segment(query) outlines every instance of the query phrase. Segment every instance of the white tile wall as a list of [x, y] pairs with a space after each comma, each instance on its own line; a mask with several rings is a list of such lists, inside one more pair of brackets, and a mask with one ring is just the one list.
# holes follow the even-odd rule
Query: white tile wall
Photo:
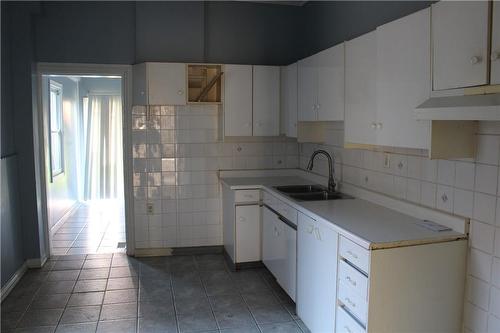
[[[298, 144], [282, 137], [264, 139], [257, 142], [240, 142], [234, 143], [224, 142], [220, 139], [219, 118], [220, 113], [217, 106], [192, 106], [149, 106], [149, 121], [147, 116], [147, 107], [133, 107], [133, 120], [132, 133], [134, 165], [134, 174], [133, 178], [134, 192], [135, 235], [137, 248], [153, 248], [216, 245], [222, 245], [222, 231], [220, 209], [218, 169], [229, 169], [298, 168]], [[147, 204], [153, 205], [153, 212], [148, 215]]]
[[[500, 143], [500, 122], [480, 122], [478, 137], [477, 155], [475, 159], [447, 160], [429, 160], [423, 151], [395, 149], [387, 147], [379, 151], [357, 150], [347, 150], [343, 148], [343, 130], [341, 125], [337, 124], [334, 129], [335, 134], [327, 139], [328, 145], [299, 144], [300, 167], [304, 169], [312, 152], [320, 148], [334, 153], [336, 157], [337, 178], [345, 182], [366, 188], [415, 203], [471, 218], [471, 222], [468, 261], [467, 290], [465, 303], [464, 324], [466, 332], [500, 332], [500, 179], [499, 175]], [[318, 163], [313, 172], [327, 176], [326, 165]], [[390, 168], [384, 168], [384, 151], [390, 155]], [[398, 169], [399, 161], [403, 167]]]

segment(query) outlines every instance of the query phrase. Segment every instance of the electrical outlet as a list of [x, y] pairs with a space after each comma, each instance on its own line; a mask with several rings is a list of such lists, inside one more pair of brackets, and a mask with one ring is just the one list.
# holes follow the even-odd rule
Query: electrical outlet
[[154, 208], [153, 203], [147, 203], [147, 212], [149, 215], [154, 214]]
[[390, 154], [386, 153], [384, 155], [384, 168], [390, 168]]

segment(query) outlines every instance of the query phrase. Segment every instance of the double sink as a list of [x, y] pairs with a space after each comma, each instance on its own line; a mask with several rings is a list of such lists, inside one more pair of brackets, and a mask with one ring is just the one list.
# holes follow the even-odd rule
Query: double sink
[[354, 198], [341, 192], [336, 192], [328, 191], [327, 188], [320, 185], [288, 185], [284, 186], [275, 186], [274, 188], [283, 193], [289, 197], [298, 201], [324, 201], [329, 200], [350, 199]]

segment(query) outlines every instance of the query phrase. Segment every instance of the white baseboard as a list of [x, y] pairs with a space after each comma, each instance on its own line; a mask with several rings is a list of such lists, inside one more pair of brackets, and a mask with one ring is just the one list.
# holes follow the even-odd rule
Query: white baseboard
[[172, 255], [172, 249], [170, 248], [151, 248], [137, 249], [136, 247], [135, 252], [135, 257], [141, 257], [162, 256], [168, 256]]
[[28, 268], [26, 262], [21, 265], [21, 266], [13, 275], [1, 289], [1, 301], [3, 301], [9, 294], [14, 288], [23, 276], [27, 270]]
[[27, 268], [40, 268], [44, 265], [48, 258], [46, 256], [42, 258], [35, 258], [27, 259], [25, 262], [25, 266], [26, 264]]
[[75, 201], [75, 202], [59, 220], [50, 228], [50, 237], [53, 237], [55, 233], [59, 230], [64, 223], [73, 213], [73, 212], [81, 206], [81, 204], [79, 201]]

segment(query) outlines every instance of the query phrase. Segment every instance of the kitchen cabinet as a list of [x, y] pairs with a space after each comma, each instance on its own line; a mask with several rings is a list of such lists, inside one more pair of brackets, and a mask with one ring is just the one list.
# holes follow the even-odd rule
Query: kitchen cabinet
[[500, 84], [500, 1], [498, 0], [493, 1], [492, 26], [491, 54], [491, 84]]
[[345, 49], [346, 54], [345, 63], [345, 115], [344, 132], [346, 145], [351, 144], [373, 144], [376, 142], [377, 126], [376, 88], [377, 62], [377, 58], [373, 51], [377, 49], [377, 33], [373, 31], [345, 43]]
[[430, 121], [415, 120], [414, 109], [430, 97], [430, 51], [430, 9], [425, 9], [378, 27], [376, 31], [376, 42], [377, 46], [376, 63], [377, 70], [376, 79], [377, 120], [376, 129], [376, 141], [378, 145], [397, 147], [425, 149], [429, 149], [430, 127]]
[[252, 78], [253, 74], [251, 65], [224, 65], [224, 136], [252, 136]]
[[186, 65], [182, 63], [142, 63], [133, 66], [133, 103], [136, 105], [186, 105]]
[[329, 222], [314, 219], [306, 215], [299, 212], [298, 217], [297, 244], [297, 314], [309, 329], [312, 332], [335, 332], [335, 327], [336, 289], [337, 255], [338, 234], [329, 226]]
[[224, 249], [231, 262], [234, 269], [238, 268], [242, 265], [253, 265], [261, 261], [261, 248], [260, 246], [262, 230], [261, 225], [260, 190], [238, 190], [234, 191], [223, 185], [222, 192], [223, 230], [223, 237]]
[[433, 51], [433, 90], [440, 90], [468, 87], [488, 84], [488, 79], [489, 11], [490, 1], [440, 1], [432, 5], [432, 29]]
[[280, 67], [276, 66], [253, 66], [253, 136], [279, 136], [279, 121], [280, 99]]
[[295, 63], [290, 65], [281, 67], [281, 134], [285, 134], [288, 137], [297, 137], [297, 108], [298, 76], [298, 64]]
[[342, 43], [299, 61], [298, 66], [298, 121], [340, 121], [344, 120], [344, 44]]

